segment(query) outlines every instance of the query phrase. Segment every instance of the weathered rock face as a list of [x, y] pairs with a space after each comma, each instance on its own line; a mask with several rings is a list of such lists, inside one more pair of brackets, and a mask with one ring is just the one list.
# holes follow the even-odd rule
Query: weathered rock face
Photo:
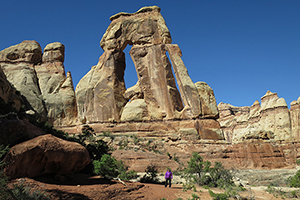
[[11, 178], [24, 177], [33, 177], [47, 173], [66, 174], [73, 173], [82, 169], [90, 162], [89, 152], [82, 146], [78, 143], [65, 141], [48, 134], [49, 135], [40, 136], [33, 139], [14, 146], [9, 151], [4, 159], [5, 162], [10, 163], [5, 170], [5, 174]]
[[30, 109], [34, 110], [37, 114], [40, 119], [45, 121], [47, 113], [42, 99], [41, 92], [38, 85], [38, 80], [34, 69], [34, 65], [40, 63], [42, 58], [42, 51], [40, 45], [35, 41], [23, 41], [22, 43], [15, 45], [1, 51], [0, 54], [0, 65], [6, 76], [8, 81], [26, 98], [29, 103], [30, 104], [26, 106], [32, 107]]
[[[22, 100], [20, 95], [16, 94], [17, 93], [16, 89], [12, 88], [11, 84], [8, 81], [3, 71], [0, 66], [0, 102], [1, 103], [10, 104], [17, 110], [19, 110], [20, 109], [22, 104], [21, 105]], [[1, 111], [0, 113], [2, 113]], [[4, 102], [1, 102], [2, 101]]]
[[[151, 7], [145, 7], [133, 14], [125, 13], [120, 13], [111, 17], [111, 23], [102, 38], [100, 44], [105, 52], [100, 58], [97, 66], [92, 67], [91, 71], [80, 81], [76, 88], [79, 117], [82, 123], [116, 121], [143, 121], [148, 120], [152, 121], [163, 120], [208, 118], [217, 119], [218, 113], [212, 88], [199, 84], [199, 90], [189, 76], [187, 70], [181, 58], [181, 52], [177, 44], [172, 46], [170, 33], [160, 12], [160, 8], [156, 6]], [[130, 54], [135, 66], [138, 78], [138, 83], [133, 87], [126, 90], [123, 77], [125, 68], [125, 59], [122, 51], [128, 44], [132, 46]], [[168, 51], [172, 62], [180, 92], [178, 91], [172, 70], [172, 66], [167, 56]]]
[[[255, 139], [273, 140], [286, 141], [294, 141], [300, 139], [297, 135], [297, 130], [299, 118], [299, 111], [297, 108], [297, 102], [294, 102], [291, 110], [292, 116], [290, 116], [290, 112], [284, 99], [282, 98], [278, 98], [277, 93], [273, 93], [269, 91], [261, 98], [261, 106], [257, 100], [251, 107], [235, 107], [229, 104], [220, 103], [218, 106], [220, 114], [220, 118], [218, 120], [225, 134], [225, 138], [229, 141], [236, 143], [244, 140]], [[294, 125], [294, 130], [292, 130], [292, 125], [292, 121]], [[291, 133], [294, 131], [296, 133]]]
[[290, 112], [291, 122], [291, 126], [292, 130], [291, 130], [294, 141], [300, 141], [300, 97], [295, 101], [291, 102]]
[[77, 110], [75, 94], [73, 87], [72, 77], [69, 71], [66, 78], [63, 62], [64, 60], [64, 52], [65, 48], [64, 45], [58, 42], [57, 42], [46, 45], [42, 59], [42, 64], [35, 66], [35, 70], [37, 75], [41, 92], [46, 106], [47, 112], [47, 117], [49, 122], [55, 126], [63, 126], [74, 125], [76, 121], [77, 115]]
[[130, 52], [132, 58], [135, 65], [138, 76], [139, 82], [138, 86], [140, 87], [143, 94], [143, 99], [146, 101], [149, 117], [152, 120], [159, 120], [166, 119], [179, 118], [179, 113], [183, 108], [180, 97], [180, 95], [176, 87], [175, 80], [171, 71], [171, 66], [166, 55], [165, 45], [150, 45], [152, 46], [137, 47], [133, 47]]
[[127, 13], [119, 13], [111, 17], [110, 20], [112, 21], [102, 38], [100, 44], [104, 51], [111, 49], [117, 49], [124, 50], [127, 44], [132, 45], [157, 44], [168, 44], [172, 42], [171, 38], [170, 33], [160, 12], [160, 8], [156, 6], [151, 6], [149, 7], [144, 7], [135, 13], [131, 14]]
[[78, 110], [78, 117], [82, 123], [87, 123], [109, 121], [120, 121], [121, 111], [124, 106], [126, 102], [124, 95], [125, 91], [124, 75], [125, 65], [125, 56], [123, 52], [119, 50], [108, 50], [100, 57], [97, 65], [92, 67], [91, 71], [90, 71], [81, 79], [76, 88], [76, 94]]
[[68, 125], [72, 125], [76, 122], [77, 114], [76, 100], [72, 80], [70, 73], [65, 76], [65, 72], [63, 64], [64, 58], [64, 46], [58, 42], [49, 44], [45, 47], [43, 55], [40, 45], [35, 41], [25, 41], [21, 43], [10, 47], [0, 52], [0, 66], [6, 76], [8, 81], [25, 97], [26, 110], [31, 110], [36, 114], [41, 121], [48, 121], [55, 126]]
[[203, 82], [199, 82], [195, 83], [196, 88], [197, 88], [201, 103], [202, 114], [204, 118], [211, 118], [215, 119], [219, 118], [219, 112], [214, 94], [213, 90], [212, 89], [207, 83]]

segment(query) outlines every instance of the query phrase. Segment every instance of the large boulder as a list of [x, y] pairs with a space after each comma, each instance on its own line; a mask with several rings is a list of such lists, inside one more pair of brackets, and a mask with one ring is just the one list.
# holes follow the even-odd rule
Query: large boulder
[[38, 136], [46, 134], [44, 132], [44, 131], [28, 122], [23, 120], [11, 119], [0, 119], [0, 145], [10, 145], [10, 148], [11, 147], [22, 142], [32, 139]]
[[127, 103], [123, 110], [121, 117], [121, 121], [125, 122], [128, 121], [146, 121], [150, 119], [148, 119], [147, 110], [147, 104], [146, 104], [144, 99], [135, 99]]
[[77, 143], [73, 142], [66, 141], [56, 137], [49, 134], [48, 135], [40, 136], [12, 147], [4, 158], [4, 162], [9, 163], [5, 169], [5, 174], [11, 178], [24, 177], [36, 177], [36, 176], [48, 173], [61, 174], [66, 174], [73, 173], [79, 171], [89, 164], [91, 160], [88, 151], [81, 145]]

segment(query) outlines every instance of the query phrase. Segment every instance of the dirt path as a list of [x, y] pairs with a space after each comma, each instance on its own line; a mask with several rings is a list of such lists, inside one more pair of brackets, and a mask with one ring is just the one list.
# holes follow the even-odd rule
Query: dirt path
[[[209, 194], [208, 189], [198, 186], [195, 191], [189, 190], [185, 192], [182, 191], [182, 185], [174, 185], [170, 188], [165, 188], [164, 185], [156, 184], [147, 184], [136, 182], [137, 183], [126, 181], [126, 186], [116, 180], [110, 180], [104, 179], [98, 176], [90, 177], [80, 174], [76, 174], [68, 177], [62, 176], [54, 176], [43, 177], [36, 179], [24, 178], [13, 180], [9, 184], [10, 186], [15, 183], [23, 183], [30, 186], [32, 188], [44, 191], [51, 196], [51, 199], [56, 200], [105, 200], [109, 199], [114, 200], [131, 200], [135, 199], [150, 200], [160, 200], [164, 198], [168, 200], [176, 200], [180, 198], [184, 200], [187, 199], [192, 198], [192, 194], [195, 194], [203, 200], [211, 200], [212, 198]], [[251, 192], [247, 191], [238, 193], [242, 196], [247, 197], [254, 196], [256, 200], [270, 200], [281, 199], [280, 197], [276, 198], [273, 194], [266, 193], [266, 187], [260, 186], [251, 187]], [[213, 188], [211, 190], [216, 193], [223, 193], [224, 190]], [[293, 190], [290, 188], [281, 188], [281, 190]], [[285, 198], [286, 199], [298, 199], [296, 198]]]

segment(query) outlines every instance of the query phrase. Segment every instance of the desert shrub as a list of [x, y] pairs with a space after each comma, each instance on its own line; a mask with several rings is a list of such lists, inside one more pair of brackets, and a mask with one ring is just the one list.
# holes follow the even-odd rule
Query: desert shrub
[[296, 174], [297, 175], [291, 176], [287, 179], [287, 184], [291, 187], [300, 187], [300, 170], [298, 170]]
[[210, 187], [218, 187], [223, 188], [229, 185], [233, 185], [233, 177], [229, 171], [230, 170], [224, 169], [224, 168], [220, 162], [215, 162], [215, 163], [214, 167], [211, 167], [211, 163], [208, 161], [204, 161], [202, 157], [197, 153], [193, 151], [192, 156], [188, 162], [188, 166], [184, 169], [184, 173], [183, 177], [185, 178], [187, 183], [196, 183], [200, 185], [207, 185]]
[[137, 172], [138, 171], [132, 170], [128, 171], [122, 171], [119, 176], [120, 179], [123, 180], [129, 180], [134, 179], [138, 177]]
[[127, 171], [128, 169], [128, 167], [124, 165], [122, 161], [120, 161], [116, 160], [113, 156], [106, 154], [104, 154], [101, 158], [100, 160], [94, 160], [93, 162], [94, 172], [96, 175], [100, 175], [105, 177], [108, 178], [112, 178], [118, 177], [122, 180], [128, 180], [132, 179], [137, 178], [137, 172], [134, 170]]
[[113, 134], [112, 135], [110, 131], [106, 131], [108, 132], [103, 132], [103, 135], [106, 137], [110, 137], [111, 140], [114, 140], [115, 136]]
[[228, 200], [229, 198], [226, 193], [214, 193], [213, 191], [209, 190], [209, 193], [211, 197], [213, 197], [214, 200]]
[[118, 168], [118, 162], [115, 158], [110, 155], [106, 154], [104, 154], [101, 158], [100, 160], [95, 160], [93, 161], [94, 171], [95, 174], [103, 176], [109, 178], [113, 177], [117, 177], [119, 175]]
[[5, 154], [6, 154], [9, 149], [9, 147], [7, 146], [5, 147], [4, 145], [0, 145], [0, 199], [7, 199], [9, 195], [7, 188], [7, 182], [8, 178], [4, 175], [3, 170], [5, 163], [3, 162], [3, 158]]
[[159, 182], [157, 176], [158, 178], [158, 169], [156, 165], [155, 164], [152, 164], [148, 165], [145, 171], [146, 173], [141, 179], [140, 181], [143, 183], [157, 183]]
[[108, 154], [109, 148], [107, 144], [107, 143], [102, 140], [96, 140], [98, 141], [91, 142], [85, 146], [88, 151], [90, 156], [92, 160], [97, 160], [101, 159], [101, 158], [104, 154]]
[[49, 195], [47, 195], [44, 191], [32, 189], [31, 187], [26, 185], [22, 182], [18, 184], [14, 184], [12, 189], [9, 189], [10, 197], [9, 195], [8, 199], [21, 200], [46, 200], [50, 199]]

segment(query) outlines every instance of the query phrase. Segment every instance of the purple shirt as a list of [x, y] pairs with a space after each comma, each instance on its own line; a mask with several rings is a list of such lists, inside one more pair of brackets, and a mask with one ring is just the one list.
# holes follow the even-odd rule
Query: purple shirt
[[165, 179], [170, 178], [172, 179], [173, 177], [171, 170], [170, 173], [168, 170], [165, 174]]

